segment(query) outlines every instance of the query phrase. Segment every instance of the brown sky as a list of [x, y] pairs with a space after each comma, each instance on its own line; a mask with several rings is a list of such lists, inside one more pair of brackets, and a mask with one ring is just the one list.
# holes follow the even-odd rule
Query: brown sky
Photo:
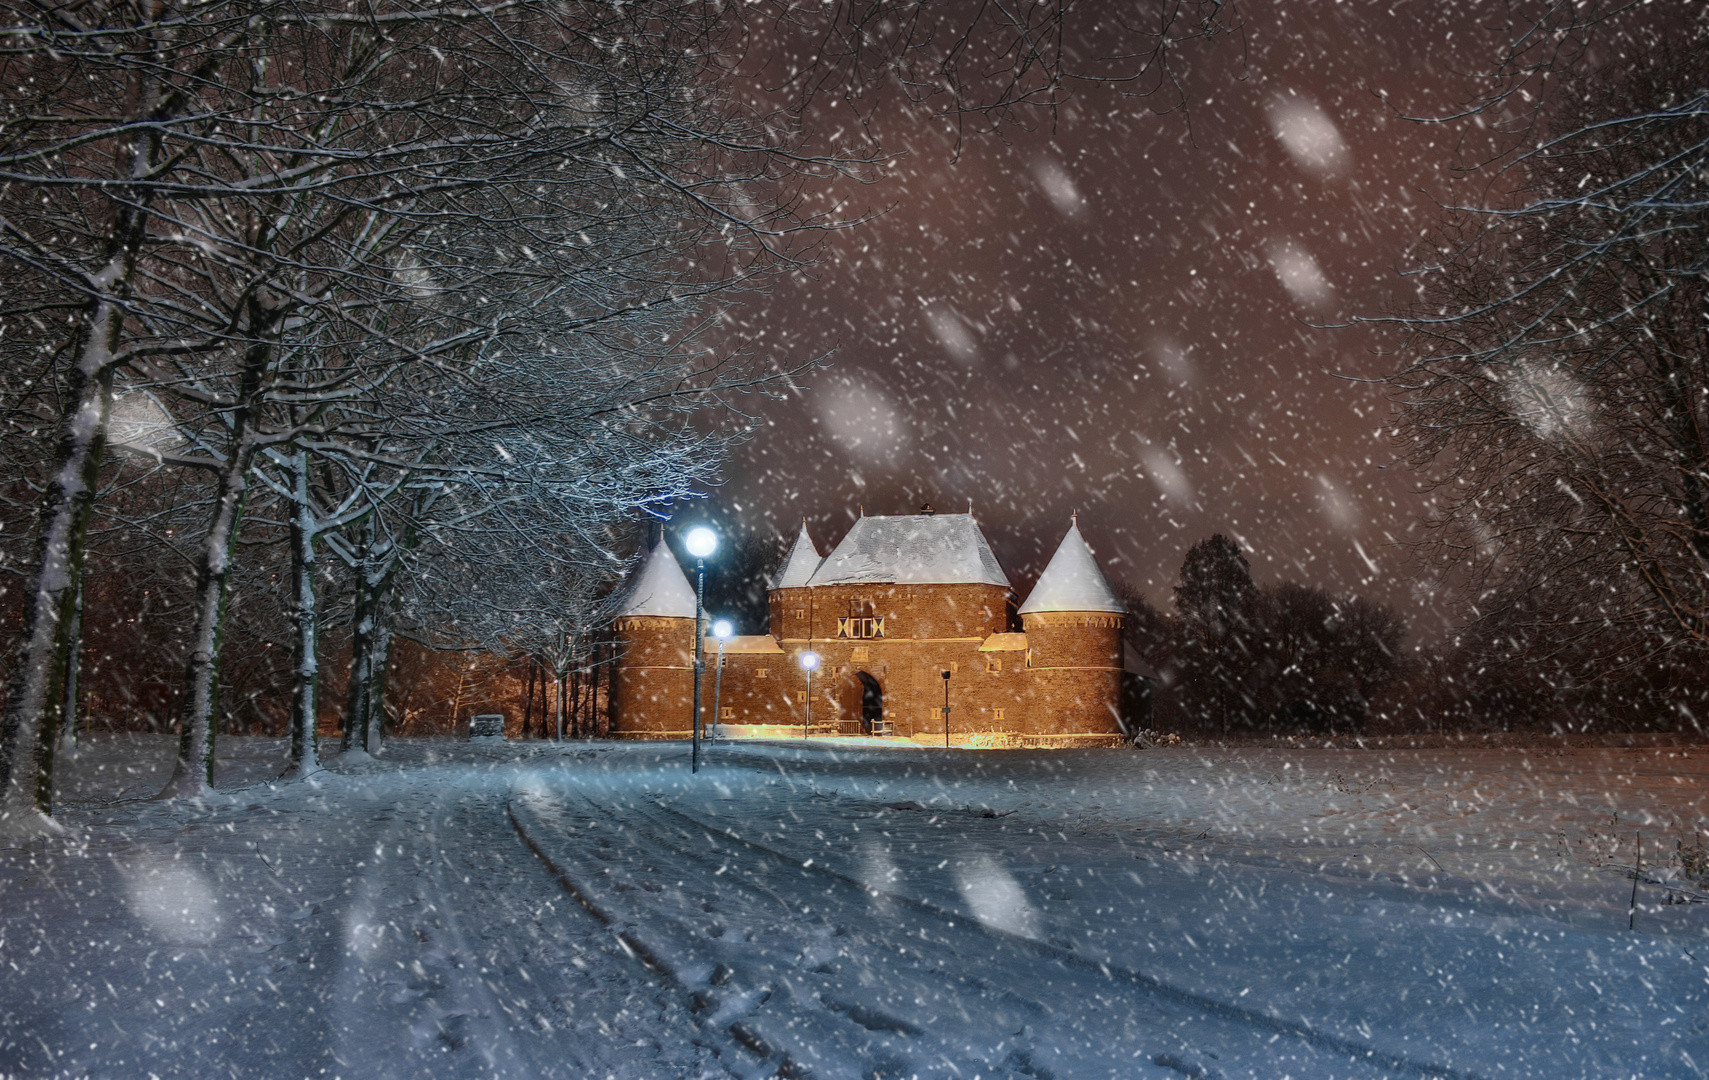
[[[1385, 599], [1410, 614], [1428, 637], [1449, 611], [1408, 574], [1403, 547], [1423, 504], [1382, 431], [1387, 405], [1379, 389], [1347, 379], [1384, 371], [1368, 330], [1313, 328], [1392, 307], [1410, 286], [1395, 273], [1453, 188], [1454, 130], [1404, 121], [1396, 113], [1443, 111], [1472, 90], [1463, 74], [1492, 62], [1501, 33], [1436, 3], [1244, 5], [1245, 36], [1193, 48], [1186, 114], [1155, 115], [1156, 99], [1128, 98], [1107, 87], [1083, 87], [1055, 120], [968, 141], [958, 161], [947, 129], [897, 105], [880, 108], [873, 128], [896, 159], [875, 185], [837, 193], [885, 213], [875, 222], [831, 238], [812, 276], [785, 283], [739, 312], [740, 328], [783, 356], [836, 348], [835, 363], [795, 399], [765, 408], [766, 427], [737, 454], [710, 510], [752, 529], [791, 532], [804, 515], [823, 551], [839, 539], [856, 513], [909, 513], [921, 502], [975, 512], [1023, 596], [1074, 512], [1112, 578], [1130, 581], [1163, 607], [1187, 546], [1218, 531], [1239, 539], [1261, 585], [1288, 578]], [[828, 130], [849, 118], [827, 110], [816, 121]]]

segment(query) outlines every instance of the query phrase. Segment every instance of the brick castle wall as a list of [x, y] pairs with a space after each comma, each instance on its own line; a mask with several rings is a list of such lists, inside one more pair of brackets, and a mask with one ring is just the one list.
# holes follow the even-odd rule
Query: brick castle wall
[[619, 736], [658, 737], [667, 733], [687, 733], [691, 725], [689, 703], [692, 699], [693, 674], [692, 659], [694, 624], [693, 618], [627, 617], [619, 619], [616, 624], [619, 659], [614, 673], [612, 703], [612, 733]]
[[[1051, 733], [1120, 733], [1117, 714], [1120, 704], [1122, 650], [1121, 635], [1123, 618], [1120, 614], [1055, 612], [1022, 615], [1032, 678], [1029, 713], [1048, 725]], [[1044, 727], [1018, 728], [1029, 733], [1044, 733]]]
[[[897, 736], [926, 738], [945, 734], [943, 671], [949, 669], [950, 737], [995, 731], [1034, 736], [1119, 735], [1122, 615], [1095, 613], [1048, 613], [1021, 617], [1025, 635], [1014, 633], [1006, 588], [976, 584], [910, 586], [885, 584], [772, 590], [770, 597], [771, 626], [781, 652], [726, 652], [718, 688], [716, 643], [709, 643], [702, 699], [704, 723], [799, 729], [807, 716], [808, 679], [799, 659], [810, 648], [822, 661], [811, 679], [813, 733], [863, 734], [864, 673], [878, 683], [884, 716]], [[619, 641], [626, 649], [616, 682], [614, 731], [640, 737], [684, 736], [691, 726], [692, 620], [631, 618], [618, 621]]]

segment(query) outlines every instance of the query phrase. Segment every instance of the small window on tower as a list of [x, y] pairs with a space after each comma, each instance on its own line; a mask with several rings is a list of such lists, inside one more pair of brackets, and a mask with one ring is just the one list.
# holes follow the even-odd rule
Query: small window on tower
[[769, 678], [769, 668], [757, 668], [755, 677], [760, 679]]
[[795, 608], [793, 611], [793, 617], [798, 620], [805, 618], [806, 612], [804, 608]]
[[1002, 671], [1002, 659], [995, 657], [987, 657], [987, 671], [991, 673], [996, 673]]
[[719, 720], [729, 720], [734, 719], [734, 708], [729, 706], [720, 707]]
[[807, 691], [796, 691], [796, 703], [801, 704], [807, 704]]
[[995, 707], [993, 710], [993, 719], [997, 722], [1003, 722], [1006, 718], [1006, 709], [1003, 707]]

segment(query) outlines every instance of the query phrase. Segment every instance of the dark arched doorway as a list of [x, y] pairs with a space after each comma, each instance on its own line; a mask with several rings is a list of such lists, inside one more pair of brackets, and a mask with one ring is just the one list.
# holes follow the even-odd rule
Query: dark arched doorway
[[885, 726], [883, 722], [883, 699], [881, 686], [877, 680], [865, 671], [856, 672], [862, 688], [861, 707], [862, 730], [864, 734], [871, 735], [885, 733]]

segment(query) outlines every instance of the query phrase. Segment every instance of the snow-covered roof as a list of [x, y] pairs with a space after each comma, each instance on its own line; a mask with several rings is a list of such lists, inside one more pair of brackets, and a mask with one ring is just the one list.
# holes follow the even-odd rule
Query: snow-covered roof
[[1019, 614], [1043, 612], [1123, 612], [1125, 608], [1109, 584], [1091, 551], [1079, 531], [1075, 521], [1070, 527], [1027, 600], [1018, 609]]
[[661, 539], [636, 574], [629, 597], [618, 617], [641, 616], [695, 618], [696, 600], [694, 591], [666, 543]]
[[809, 586], [867, 583], [945, 584], [980, 583], [1008, 587], [1010, 583], [971, 514], [940, 514], [932, 515], [862, 517], [809, 578]]
[[796, 539], [772, 581], [772, 588], [805, 587], [814, 572], [818, 568], [822, 560], [804, 522]]

